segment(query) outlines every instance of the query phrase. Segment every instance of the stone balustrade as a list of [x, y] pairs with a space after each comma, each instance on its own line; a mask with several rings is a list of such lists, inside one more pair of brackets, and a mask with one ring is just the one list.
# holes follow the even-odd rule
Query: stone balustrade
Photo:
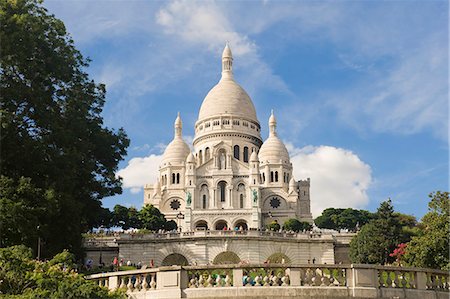
[[309, 298], [313, 297], [330, 298], [449, 298], [449, 273], [445, 271], [417, 268], [376, 266], [377, 265], [312, 265], [260, 264], [256, 265], [248, 264], [242, 265], [174, 266], [127, 271], [114, 272], [91, 275], [85, 278], [97, 281], [99, 285], [112, 289], [122, 288], [126, 290], [129, 297], [138, 299], [149, 298], [249, 298], [263, 296], [267, 298]]
[[331, 238], [335, 235], [349, 236], [351, 237], [355, 235], [354, 233], [337, 233], [339, 232], [332, 233], [328, 232], [324, 233], [318, 232], [298, 232], [300, 233], [282, 231], [282, 232], [251, 230], [238, 231], [234, 230], [197, 230], [199, 231], [176, 232], [154, 233], [150, 233], [142, 234], [138, 233], [134, 234], [121, 234], [116, 238], [119, 240], [139, 240], [162, 239], [175, 239], [184, 238], [207, 237], [222, 237], [226, 236], [241, 237], [250, 237], [259, 238], [264, 237], [296, 239], [304, 240], [314, 238]]

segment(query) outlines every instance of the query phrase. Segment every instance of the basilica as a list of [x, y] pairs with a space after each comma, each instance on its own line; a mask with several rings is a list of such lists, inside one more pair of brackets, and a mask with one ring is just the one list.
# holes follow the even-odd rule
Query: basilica
[[310, 210], [310, 179], [296, 181], [293, 175], [292, 164], [286, 147], [277, 135], [277, 122], [273, 111], [268, 121], [269, 135], [264, 142], [261, 136], [261, 127], [252, 101], [247, 93], [233, 78], [233, 59], [231, 50], [227, 43], [222, 53], [222, 73], [220, 81], [208, 92], [201, 105], [195, 127], [195, 134], [192, 151], [182, 137], [182, 121], [179, 113], [174, 124], [174, 137], [165, 150], [159, 170], [159, 179], [155, 182], [144, 186], [144, 204], [152, 204], [161, 210], [169, 220], [174, 219], [183, 231], [238, 229], [258, 229], [275, 220], [281, 225], [289, 218], [296, 218], [302, 221], [313, 222]]

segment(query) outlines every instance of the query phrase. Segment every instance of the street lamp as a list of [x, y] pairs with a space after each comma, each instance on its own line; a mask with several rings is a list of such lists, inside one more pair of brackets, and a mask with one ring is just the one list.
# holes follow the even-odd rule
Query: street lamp
[[38, 262], [40, 260], [41, 248], [41, 242], [40, 231], [40, 227], [39, 225], [36, 227], [38, 235], [38, 241], [37, 254], [37, 258]]

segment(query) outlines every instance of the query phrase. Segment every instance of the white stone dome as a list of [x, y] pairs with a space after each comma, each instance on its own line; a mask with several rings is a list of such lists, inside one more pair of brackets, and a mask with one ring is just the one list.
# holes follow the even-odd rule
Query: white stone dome
[[175, 135], [173, 140], [169, 143], [164, 152], [162, 160], [162, 166], [166, 166], [170, 164], [184, 164], [187, 157], [191, 152], [189, 147], [182, 137], [182, 123], [179, 113], [174, 123], [175, 131]]
[[290, 159], [289, 154], [285, 146], [281, 140], [276, 136], [270, 136], [263, 144], [260, 149], [259, 154], [259, 161], [262, 163], [280, 163], [280, 161], [283, 163], [289, 163]]
[[259, 160], [262, 164], [270, 163], [268, 164], [277, 163], [286, 163], [284, 164], [290, 163], [290, 159], [289, 154], [284, 144], [278, 137], [276, 131], [276, 120], [272, 110], [272, 113], [269, 119], [269, 125], [270, 131], [268, 139], [263, 143], [260, 149], [258, 154]]
[[190, 152], [187, 158], [186, 162], [189, 163], [195, 163], [195, 159], [194, 155]]
[[225, 114], [230, 114], [234, 116], [239, 116], [247, 118], [257, 122], [256, 110], [249, 96], [243, 88], [232, 79], [221, 79], [218, 84], [211, 89], [203, 101], [199, 113], [199, 120], [214, 116]]
[[181, 137], [179, 138], [176, 137], [169, 143], [164, 152], [162, 161], [162, 165], [166, 165], [169, 163], [174, 164], [172, 163], [180, 164], [185, 163], [186, 159], [190, 152], [190, 148], [187, 144]]
[[247, 93], [233, 78], [232, 65], [233, 60], [231, 50], [227, 43], [222, 55], [222, 78], [209, 92], [204, 99], [201, 106], [198, 119], [200, 120], [211, 117], [226, 114], [243, 117], [259, 123], [256, 114], [256, 110], [251, 99]]

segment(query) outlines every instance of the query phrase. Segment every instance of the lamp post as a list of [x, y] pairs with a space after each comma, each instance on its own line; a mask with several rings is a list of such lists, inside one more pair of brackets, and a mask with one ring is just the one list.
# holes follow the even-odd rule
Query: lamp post
[[35, 228], [37, 229], [38, 237], [37, 255], [37, 259], [38, 261], [40, 260], [41, 250], [41, 242], [40, 231], [40, 227], [39, 225]]
[[184, 220], [184, 216], [181, 212], [181, 210], [176, 216], [178, 224], [177, 222], [177, 224], [180, 231], [181, 233], [181, 227], [180, 223], [183, 218]]

